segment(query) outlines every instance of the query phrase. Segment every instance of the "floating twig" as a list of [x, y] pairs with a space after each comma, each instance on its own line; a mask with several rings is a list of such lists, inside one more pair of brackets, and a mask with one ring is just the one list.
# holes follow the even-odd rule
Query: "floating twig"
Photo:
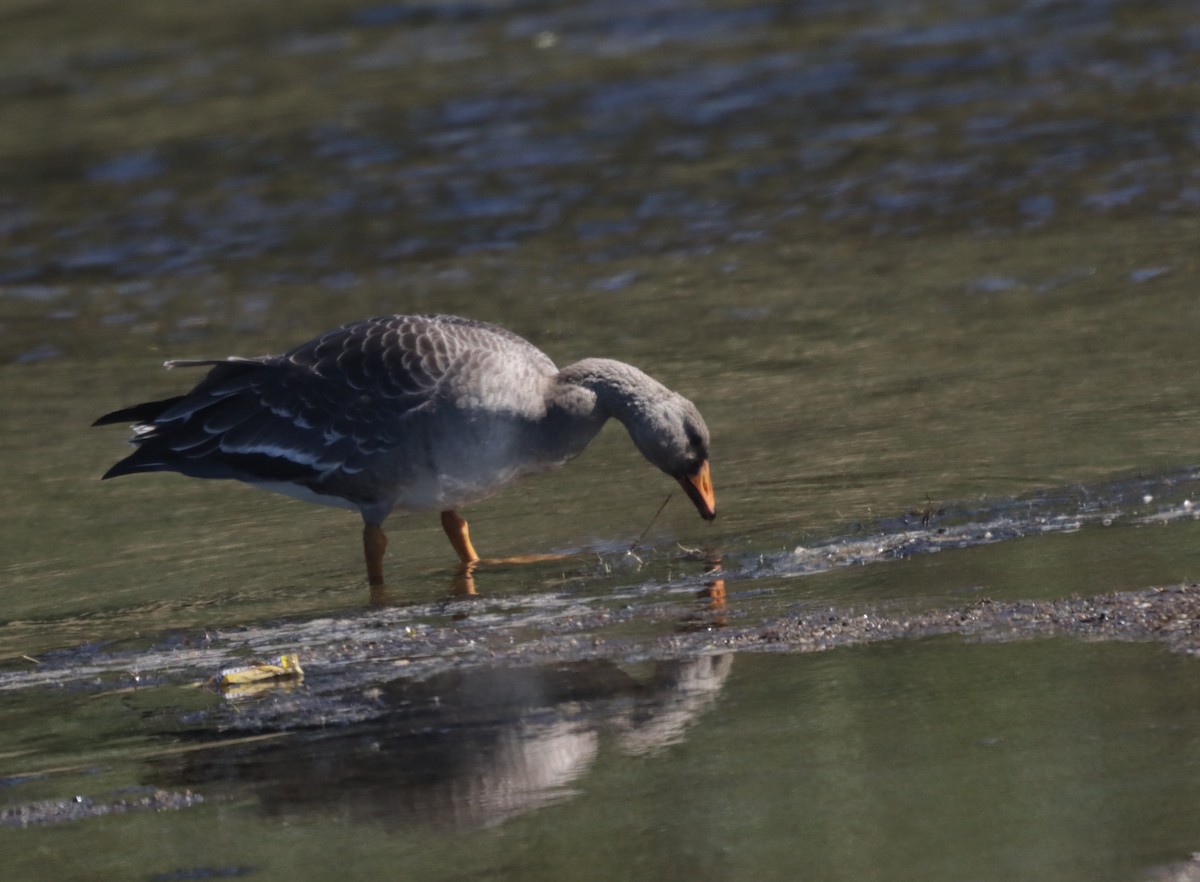
[[638, 537], [630, 546], [627, 552], [631, 554], [638, 548], [648, 532], [667, 505], [672, 497], [670, 493], [665, 499], [649, 522]]

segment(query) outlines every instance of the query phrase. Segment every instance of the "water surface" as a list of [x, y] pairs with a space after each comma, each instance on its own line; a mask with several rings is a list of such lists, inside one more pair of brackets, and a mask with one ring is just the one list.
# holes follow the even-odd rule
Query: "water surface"
[[[62, 13], [0, 2], [0, 382], [4, 395], [5, 518], [0, 521], [0, 798], [9, 810], [83, 797], [80, 820], [0, 831], [17, 878], [330, 878], [405, 870], [418, 877], [793, 878], [1136, 878], [1197, 852], [1192, 656], [1153, 646], [1053, 640], [982, 646], [955, 637], [845, 647], [817, 655], [722, 653], [721, 632], [814, 612], [895, 615], [1194, 583], [1200, 576], [1197, 503], [1197, 239], [1200, 33], [1195, 3], [451, 3], [358, 5], [325, 0], [169, 11], [130, 0]], [[468, 598], [435, 518], [399, 514], [390, 521], [389, 606], [369, 608], [356, 518], [236, 486], [164, 475], [96, 481], [125, 450], [121, 430], [87, 428], [101, 412], [178, 392], [194, 378], [159, 368], [164, 359], [277, 352], [345, 320], [398, 311], [457, 312], [512, 327], [563, 364], [593, 354], [629, 360], [695, 400], [711, 426], [719, 519], [703, 524], [672, 489], [613, 426], [576, 462], [467, 511], [482, 554], [563, 553], [555, 562], [479, 568]], [[308, 667], [304, 686], [233, 700], [195, 686], [232, 659], [298, 650]], [[410, 632], [425, 655], [371, 656]]]

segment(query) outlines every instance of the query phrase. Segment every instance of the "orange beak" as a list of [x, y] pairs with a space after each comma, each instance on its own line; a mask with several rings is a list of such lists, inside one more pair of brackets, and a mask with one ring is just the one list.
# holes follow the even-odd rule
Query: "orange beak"
[[678, 477], [679, 482], [686, 494], [696, 507], [701, 517], [710, 521], [715, 518], [715, 497], [710, 472], [709, 464], [705, 460], [693, 474]]

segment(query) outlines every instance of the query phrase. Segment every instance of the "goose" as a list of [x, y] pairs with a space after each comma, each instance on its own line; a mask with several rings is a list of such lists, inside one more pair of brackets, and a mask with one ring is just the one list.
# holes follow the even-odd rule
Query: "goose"
[[519, 335], [493, 324], [450, 315], [389, 315], [344, 324], [277, 356], [166, 361], [166, 368], [208, 367], [207, 375], [187, 394], [120, 409], [100, 417], [93, 425], [131, 423], [134, 452], [110, 467], [103, 479], [144, 472], [175, 472], [196, 478], [233, 479], [310, 502], [357, 510], [363, 519], [363, 545], [369, 586], [384, 586], [385, 520], [393, 510], [440, 512], [442, 526], [463, 566], [479, 560], [460, 510], [523, 477], [560, 466], [583, 451], [610, 417], [622, 423], [642, 456], [678, 482], [705, 521], [715, 518], [715, 497], [710, 473], [708, 428], [694, 404], [632, 365], [606, 358], [586, 358], [559, 370], [549, 357]]

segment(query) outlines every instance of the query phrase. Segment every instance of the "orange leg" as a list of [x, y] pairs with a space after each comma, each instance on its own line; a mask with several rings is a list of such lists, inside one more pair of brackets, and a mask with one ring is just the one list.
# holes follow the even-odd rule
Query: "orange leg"
[[369, 585], [373, 587], [380, 587], [384, 585], [383, 568], [383, 558], [387, 545], [387, 539], [381, 527], [377, 525], [364, 525], [363, 534], [363, 541]]
[[452, 545], [463, 563], [471, 563], [479, 560], [479, 557], [472, 545], [470, 540], [467, 521], [452, 510], [441, 512], [441, 520], [442, 526]]

